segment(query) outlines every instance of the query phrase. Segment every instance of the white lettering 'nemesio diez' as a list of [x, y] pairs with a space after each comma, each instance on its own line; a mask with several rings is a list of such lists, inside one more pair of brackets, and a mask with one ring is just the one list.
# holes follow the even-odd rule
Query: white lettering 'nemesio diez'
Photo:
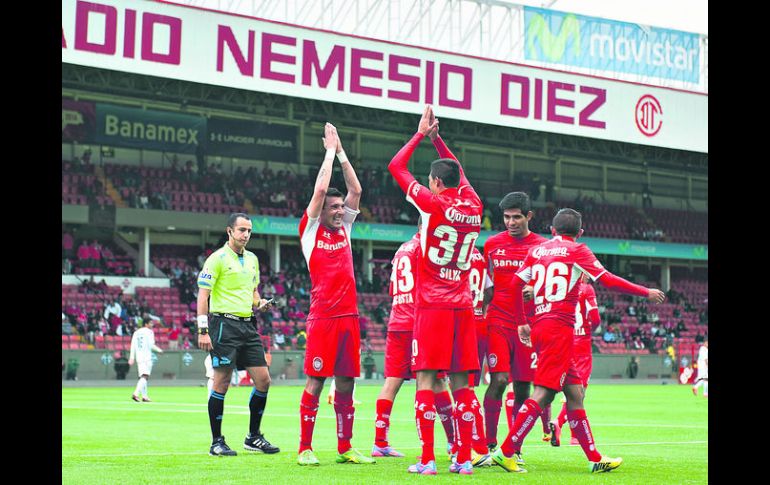
[[341, 229], [331, 230], [320, 224], [319, 218], [311, 219], [305, 211], [299, 225], [299, 232], [303, 254], [309, 270], [311, 281], [311, 301], [308, 319], [337, 317], [351, 315], [358, 315], [357, 298], [352, 256], [350, 235], [352, 230], [352, 225], [359, 212], [346, 206]]

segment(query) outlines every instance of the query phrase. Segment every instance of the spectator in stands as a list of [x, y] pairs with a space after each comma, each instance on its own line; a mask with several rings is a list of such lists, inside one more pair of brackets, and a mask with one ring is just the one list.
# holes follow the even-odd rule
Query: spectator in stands
[[169, 344], [168, 349], [171, 350], [178, 350], [179, 346], [179, 338], [181, 334], [181, 330], [179, 326], [175, 323], [174, 323], [171, 330], [168, 335], [168, 340]]
[[82, 269], [85, 268], [90, 268], [91, 262], [91, 250], [84, 239], [79, 246], [77, 251], [78, 267]]
[[616, 340], [616, 336], [613, 330], [613, 329], [612, 325], [608, 326], [603, 336], [603, 338], [604, 342], [609, 343], [614, 343]]
[[74, 245], [74, 239], [72, 235], [68, 231], [64, 231], [62, 235], [62, 258], [70, 258], [74, 257], [74, 253], [73, 249]]
[[75, 332], [69, 318], [62, 311], [62, 335], [73, 335]]
[[275, 348], [275, 349], [280, 350], [282, 350], [286, 348], [286, 340], [285, 336], [283, 332], [279, 330], [279, 331], [275, 332], [273, 336], [273, 340]]
[[680, 319], [677, 323], [676, 327], [675, 328], [675, 333], [677, 337], [679, 337], [681, 333], [687, 331], [687, 328], [683, 320]]
[[307, 338], [307, 334], [305, 330], [304, 329], [300, 329], [296, 335], [296, 345], [297, 349], [302, 350], [306, 349]]
[[91, 263], [91, 267], [97, 269], [101, 270], [101, 261], [102, 257], [101, 246], [97, 240], [93, 240], [89, 248], [90, 254]]
[[121, 316], [123, 310], [121, 304], [120, 306], [120, 301], [119, 297], [116, 297], [111, 304], [105, 306], [103, 314], [104, 318], [109, 321], [111, 315], [115, 315], [119, 317]]
[[627, 314], [630, 316], [636, 316], [637, 313], [636, 310], [635, 306], [632, 304], [627, 307]]
[[645, 348], [644, 344], [639, 337], [635, 337], [632, 342], [632, 348], [636, 350], [640, 350]]

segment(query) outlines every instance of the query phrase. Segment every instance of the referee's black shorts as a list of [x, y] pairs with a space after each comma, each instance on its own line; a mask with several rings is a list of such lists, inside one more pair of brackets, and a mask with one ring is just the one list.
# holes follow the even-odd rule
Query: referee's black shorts
[[237, 370], [242, 370], [248, 367], [267, 367], [263, 344], [254, 321], [241, 321], [217, 315], [211, 315], [209, 322], [209, 333], [213, 348], [210, 352], [212, 359], [212, 367], [217, 368], [232, 368], [234, 364]]

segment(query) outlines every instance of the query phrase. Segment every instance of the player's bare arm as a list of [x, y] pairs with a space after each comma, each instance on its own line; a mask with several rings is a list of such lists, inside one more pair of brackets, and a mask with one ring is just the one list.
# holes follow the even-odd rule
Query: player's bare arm
[[[208, 328], [208, 312], [209, 308], [208, 301], [211, 291], [208, 289], [199, 288], [197, 301], [198, 329], [206, 328], [206, 333], [204, 334], [199, 333], [198, 338], [198, 347], [203, 350], [207, 351], [211, 351], [213, 347], [210, 336], [207, 332]], [[203, 319], [200, 317], [205, 317], [206, 323], [205, 327], [200, 326]]]
[[344, 202], [345, 206], [358, 211], [362, 192], [362, 188], [355, 172], [345, 152], [340, 138], [336, 128], [332, 125], [333, 132], [336, 139], [337, 147], [336, 155], [340, 162], [341, 167], [346, 186], [347, 192]]
[[308, 217], [315, 219], [320, 216], [331, 178], [333, 163], [337, 149], [337, 139], [334, 134], [333, 127], [330, 123], [326, 123], [324, 130], [323, 144], [326, 151], [323, 161], [316, 180], [313, 195], [307, 209]]

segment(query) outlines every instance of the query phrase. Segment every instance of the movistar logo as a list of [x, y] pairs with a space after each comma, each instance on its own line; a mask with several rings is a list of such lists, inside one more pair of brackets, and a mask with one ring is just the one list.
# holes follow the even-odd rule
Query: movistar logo
[[706, 247], [702, 246], [696, 246], [693, 250], [693, 256], [698, 257], [706, 257], [707, 253]]
[[618, 242], [618, 247], [619, 251], [623, 252], [627, 252], [631, 249], [631, 245], [630, 241], [624, 241], [619, 243]]
[[361, 224], [356, 226], [356, 236], [360, 238], [367, 238], [370, 236], [371, 232], [371, 225], [369, 224]]
[[[529, 53], [530, 58], [537, 60], [560, 61], [567, 49], [568, 42], [570, 37], [573, 39], [572, 46], [574, 56], [579, 56], [581, 51], [580, 44], [580, 24], [576, 16], [572, 14], [568, 14], [564, 17], [557, 35], [552, 34], [547, 21], [542, 15], [533, 13], [526, 26], [526, 47]], [[538, 54], [535, 43], [538, 38], [540, 40], [539, 45], [542, 53], [542, 57]]]
[[255, 230], [256, 228], [256, 232], [264, 232], [267, 228], [269, 225], [269, 220], [266, 216], [261, 219], [262, 220], [252, 219], [253, 226]]

